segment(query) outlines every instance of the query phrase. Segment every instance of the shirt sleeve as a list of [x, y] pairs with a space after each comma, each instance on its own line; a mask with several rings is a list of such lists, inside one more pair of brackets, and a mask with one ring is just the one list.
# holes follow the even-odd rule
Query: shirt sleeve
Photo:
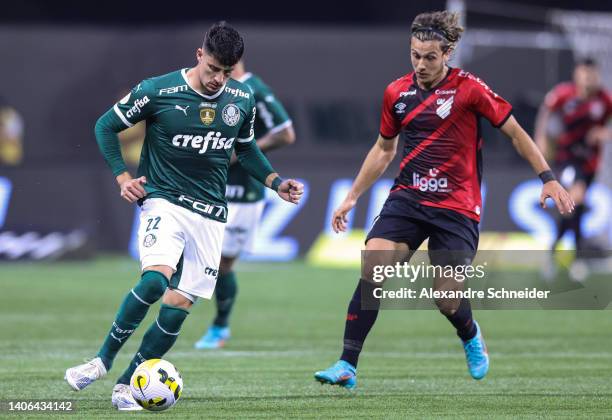
[[556, 111], [560, 109], [563, 104], [566, 95], [564, 93], [566, 90], [564, 85], [558, 85], [549, 92], [545, 97], [544, 103], [547, 108], [551, 111]]
[[143, 81], [136, 86], [125, 96], [113, 106], [113, 111], [122, 122], [126, 128], [132, 127], [136, 123], [145, 119], [153, 114], [154, 107], [152, 103], [155, 95], [155, 88], [152, 81], [148, 79]]
[[[241, 127], [238, 134], [237, 142], [242, 143], [251, 142], [254, 138], [254, 125], [256, 114], [256, 110], [255, 103], [254, 99], [251, 99], [248, 104], [247, 107], [248, 112], [246, 114]], [[253, 95], [250, 96], [253, 97]]]
[[512, 113], [512, 106], [503, 98], [491, 90], [489, 86], [480, 79], [476, 77], [471, 80], [472, 86], [471, 91], [472, 105], [476, 113], [489, 121], [494, 127], [499, 128], [505, 123]]
[[120, 142], [117, 133], [126, 129], [125, 125], [114, 112], [113, 109], [110, 109], [98, 119], [95, 125], [95, 135], [98, 146], [107, 164], [115, 176], [128, 171], [121, 153]]
[[396, 97], [390, 84], [386, 89], [384, 94], [382, 107], [380, 127], [380, 135], [385, 138], [390, 139], [395, 137], [399, 134], [401, 127], [400, 121], [395, 116], [393, 110], [394, 102]]
[[281, 102], [276, 97], [270, 88], [262, 82], [259, 89], [254, 90], [257, 112], [257, 119], [261, 120], [261, 121], [266, 128], [269, 134], [274, 134], [293, 124], [287, 112]]
[[275, 172], [267, 158], [261, 151], [256, 141], [250, 141], [246, 142], [239, 142], [235, 144], [236, 155], [241, 166], [253, 177], [261, 183], [265, 185], [265, 181], [269, 175]]

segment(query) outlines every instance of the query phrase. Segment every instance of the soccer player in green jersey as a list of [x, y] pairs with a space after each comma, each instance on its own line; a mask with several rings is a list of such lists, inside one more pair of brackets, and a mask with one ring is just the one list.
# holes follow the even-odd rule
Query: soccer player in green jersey
[[[95, 130], [98, 144], [120, 187], [122, 197], [131, 203], [138, 202], [142, 207], [139, 232], [139, 247], [142, 272], [140, 280], [125, 297], [108, 334], [96, 357], [86, 363], [67, 369], [65, 379], [74, 390], [78, 391], [105, 375], [111, 368], [117, 353], [144, 318], [150, 305], [162, 298], [162, 304], [157, 318], [147, 331], [135, 356], [112, 390], [112, 405], [119, 410], [140, 410], [130, 392], [128, 383], [135, 368], [145, 360], [162, 357], [173, 345], [190, 308], [198, 297], [211, 299], [215, 286], [227, 213], [225, 196], [227, 172], [233, 150], [242, 167], [257, 180], [277, 192], [282, 199], [298, 204], [304, 187], [295, 180], [282, 180], [273, 169], [254, 141], [255, 100], [248, 86], [230, 78], [233, 68], [241, 59], [244, 49], [242, 37], [234, 28], [222, 22], [212, 26], [206, 33], [203, 46], [196, 51], [197, 63], [195, 67], [144, 80], [99, 119]], [[146, 135], [137, 176], [133, 179], [122, 160], [117, 133], [142, 120], [146, 121]]]
[[[226, 196], [228, 203], [228, 218], [223, 241], [221, 261], [219, 267], [219, 274], [215, 292], [217, 312], [212, 324], [204, 335], [194, 346], [198, 349], [213, 349], [222, 347], [230, 337], [229, 318], [237, 293], [236, 275], [233, 270], [234, 263], [241, 253], [251, 251], [259, 222], [264, 207], [265, 187], [253, 178], [241, 165], [236, 163], [229, 168]], [[268, 151], [294, 143], [295, 137], [292, 122], [284, 107], [271, 90], [259, 77], [245, 70], [243, 60], [235, 66], [231, 76], [251, 88], [256, 103], [257, 111], [254, 126], [254, 134], [260, 150]]]

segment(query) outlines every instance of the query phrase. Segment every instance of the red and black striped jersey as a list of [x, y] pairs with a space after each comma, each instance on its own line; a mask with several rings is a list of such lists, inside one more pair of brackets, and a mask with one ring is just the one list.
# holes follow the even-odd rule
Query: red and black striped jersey
[[545, 105], [551, 112], [558, 113], [561, 121], [561, 131], [556, 142], [555, 160], [557, 164], [572, 162], [579, 165], [585, 174], [594, 174], [599, 166], [600, 156], [600, 146], [596, 144], [589, 144], [586, 139], [588, 132], [595, 127], [604, 125], [612, 115], [612, 101], [609, 94], [605, 90], [601, 89], [589, 98], [585, 99], [579, 97], [576, 86], [573, 82], [566, 82], [558, 85], [547, 94], [545, 100]]
[[417, 85], [414, 72], [407, 74], [388, 85], [384, 95], [380, 134], [385, 138], [393, 138], [400, 134], [404, 142], [402, 162], [390, 194], [400, 194], [423, 205], [452, 210], [480, 222], [481, 204], [480, 184], [482, 175], [481, 140], [479, 121], [481, 116], [497, 127], [502, 126], [511, 114], [512, 106], [493, 91], [479, 78], [463, 70], [454, 68], [449, 70], [447, 76], [436, 86], [429, 90], [423, 90]]

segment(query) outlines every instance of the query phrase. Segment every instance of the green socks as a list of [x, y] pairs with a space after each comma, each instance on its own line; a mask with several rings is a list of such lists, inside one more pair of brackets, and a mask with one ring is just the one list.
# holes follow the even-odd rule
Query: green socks
[[228, 325], [229, 319], [235, 300], [237, 293], [237, 284], [235, 272], [231, 271], [228, 273], [219, 275], [216, 286], [215, 293], [217, 308], [217, 315], [213, 322], [213, 325], [221, 327], [227, 327]]
[[155, 271], [147, 271], [142, 274], [140, 282], [128, 293], [121, 305], [107, 337], [99, 351], [98, 355], [102, 360], [107, 370], [110, 370], [117, 353], [139, 325], [146, 315], [150, 305], [156, 302], [163, 294], [168, 284], [164, 275]]
[[153, 359], [162, 358], [165, 354], [174, 344], [179, 334], [181, 326], [189, 313], [187, 310], [162, 303], [158, 317], [145, 334], [139, 349], [126, 370], [118, 380], [117, 384], [129, 384], [130, 379], [137, 366], [146, 360]]

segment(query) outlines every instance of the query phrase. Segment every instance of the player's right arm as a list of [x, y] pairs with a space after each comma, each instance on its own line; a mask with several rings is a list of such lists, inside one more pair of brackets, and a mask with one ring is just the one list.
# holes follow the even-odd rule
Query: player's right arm
[[385, 171], [395, 156], [398, 142], [398, 135], [390, 139], [384, 137], [380, 134], [378, 139], [366, 157], [355, 180], [349, 192], [344, 200], [336, 210], [333, 215], [332, 222], [332, 228], [336, 233], [346, 231], [347, 217], [348, 212], [355, 206], [359, 198]]
[[98, 146], [107, 164], [115, 176], [121, 191], [121, 196], [132, 204], [147, 194], [142, 186], [146, 183], [145, 177], [133, 179], [126, 166], [122, 156], [119, 139], [117, 134], [153, 114], [153, 107], [152, 103], [155, 93], [152, 81], [145, 80], [132, 89], [129, 93], [98, 119], [95, 126], [95, 135]]
[[393, 113], [394, 102], [397, 97], [397, 89], [393, 82], [385, 90], [381, 115], [380, 132], [377, 141], [367, 155], [355, 180], [349, 192], [344, 200], [333, 214], [331, 223], [333, 229], [336, 233], [346, 231], [347, 219], [347, 214], [356, 204], [359, 198], [385, 171], [394, 158], [396, 153], [401, 124], [395, 117]]

